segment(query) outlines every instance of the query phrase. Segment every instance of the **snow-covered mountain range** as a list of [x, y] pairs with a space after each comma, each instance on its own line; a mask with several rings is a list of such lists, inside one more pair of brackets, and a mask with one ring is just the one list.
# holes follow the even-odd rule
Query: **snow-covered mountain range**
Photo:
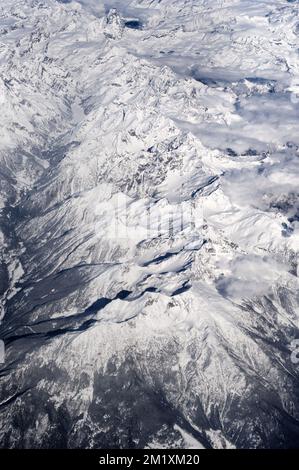
[[299, 339], [298, 253], [299, 245], [299, 2], [288, 0], [81, 0], [2, 0], [0, 6], [0, 277], [1, 311], [0, 338], [5, 344], [5, 361], [0, 367], [0, 447], [167, 448], [276, 448], [299, 447], [299, 365], [291, 358], [293, 340]]

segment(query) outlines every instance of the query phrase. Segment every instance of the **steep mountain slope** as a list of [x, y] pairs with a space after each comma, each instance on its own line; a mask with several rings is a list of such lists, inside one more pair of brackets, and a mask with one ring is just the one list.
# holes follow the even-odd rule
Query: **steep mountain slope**
[[298, 2], [237, 0], [199, 1], [138, 0], [116, 2], [21, 0], [12, 4], [7, 0], [0, 6], [1, 198], [0, 218], [2, 250], [0, 270], [2, 302], [0, 333], [6, 348], [5, 362], [1, 367], [0, 412], [0, 447], [187, 447], [189, 435], [198, 441], [198, 447], [279, 448], [298, 447], [299, 431], [298, 365], [291, 361], [291, 342], [299, 337], [298, 292], [299, 205], [298, 200], [299, 116], [297, 95], [298, 73]]

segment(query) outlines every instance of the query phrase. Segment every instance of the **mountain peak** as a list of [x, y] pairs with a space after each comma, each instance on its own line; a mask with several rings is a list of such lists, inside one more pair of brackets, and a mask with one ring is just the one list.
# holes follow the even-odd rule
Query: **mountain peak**
[[110, 38], [115, 39], [119, 39], [122, 37], [124, 24], [119, 13], [118, 13], [117, 9], [113, 8], [111, 8], [108, 13], [106, 17], [106, 22], [105, 35]]

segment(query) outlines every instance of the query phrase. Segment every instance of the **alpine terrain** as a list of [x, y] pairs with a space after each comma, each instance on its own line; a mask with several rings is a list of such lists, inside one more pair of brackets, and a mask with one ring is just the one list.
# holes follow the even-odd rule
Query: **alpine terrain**
[[0, 7], [0, 337], [4, 352], [0, 367], [0, 448], [299, 448], [299, 277], [299, 1], [292, 0], [1, 0]]

